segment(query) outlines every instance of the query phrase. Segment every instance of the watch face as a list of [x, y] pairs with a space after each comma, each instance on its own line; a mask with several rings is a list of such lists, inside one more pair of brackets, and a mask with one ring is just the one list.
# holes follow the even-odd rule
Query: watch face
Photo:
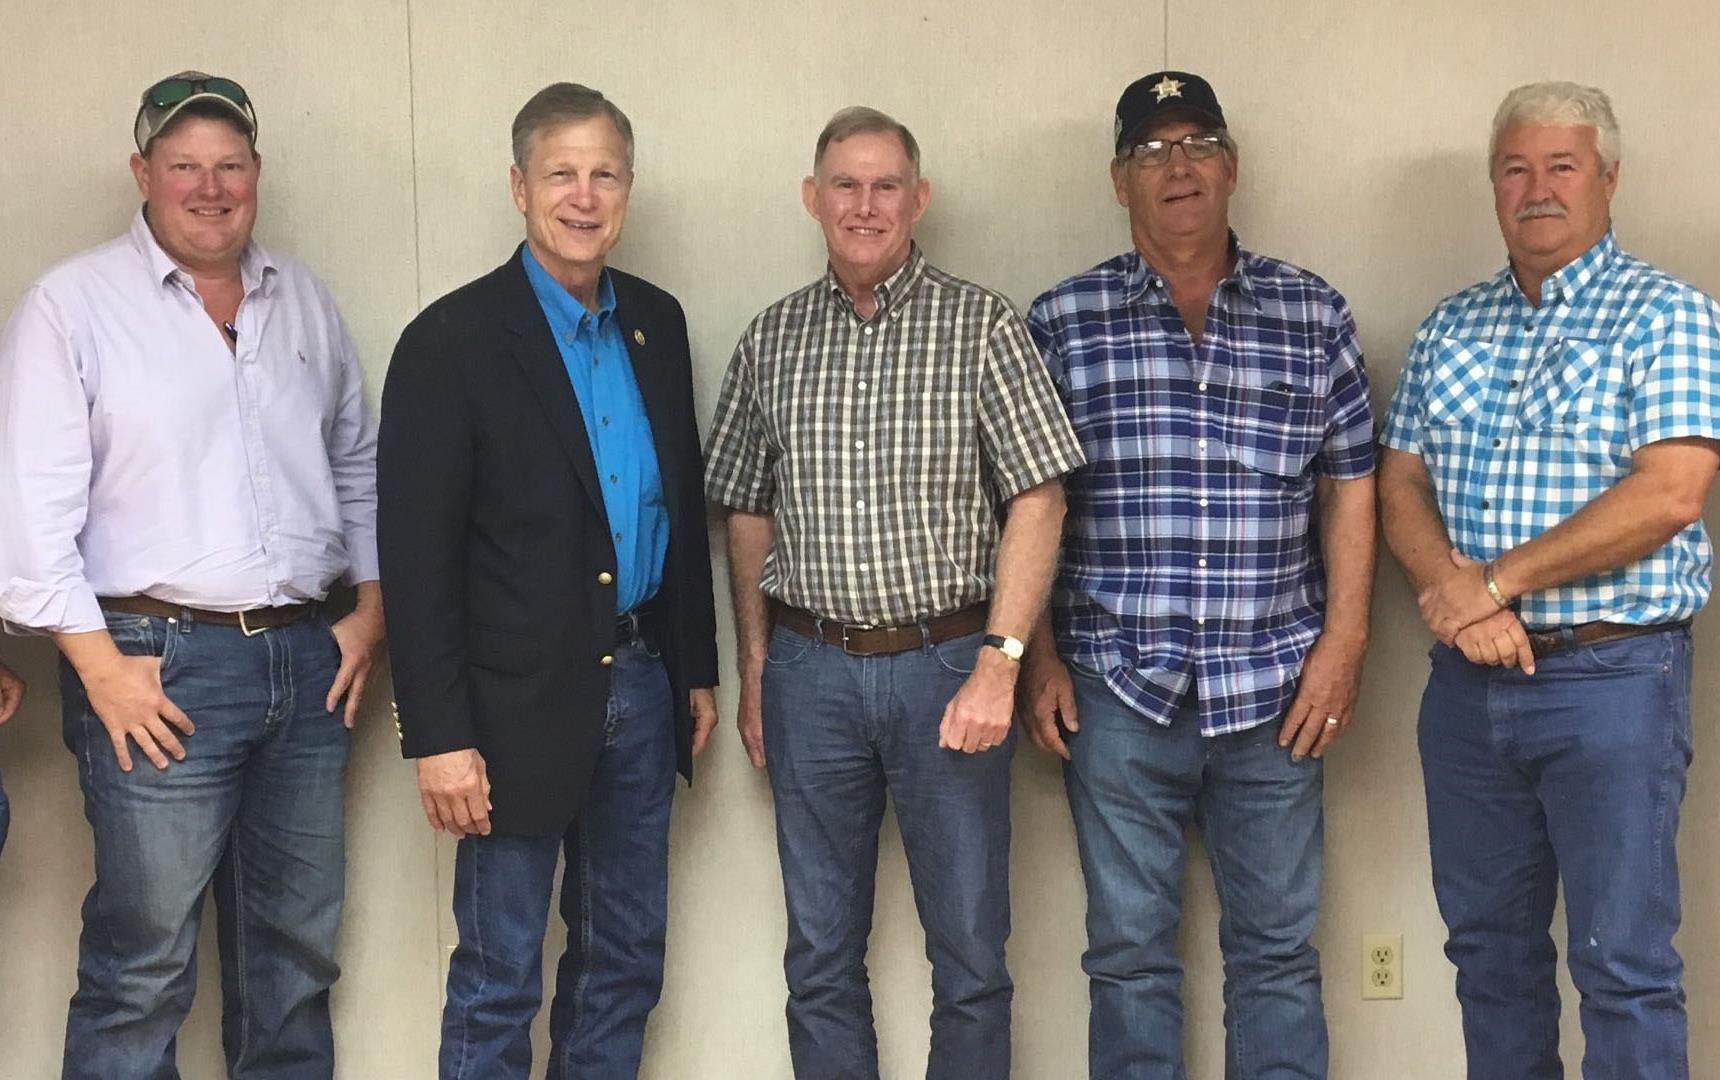
[[1025, 650], [1024, 643], [1019, 639], [1013, 637], [1000, 635], [987, 635], [982, 643], [997, 648], [1008, 658], [1015, 661], [1021, 660]]

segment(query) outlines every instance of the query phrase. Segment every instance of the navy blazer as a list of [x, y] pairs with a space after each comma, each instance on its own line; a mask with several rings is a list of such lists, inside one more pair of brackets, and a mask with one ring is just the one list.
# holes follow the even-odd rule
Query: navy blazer
[[[615, 556], [588, 433], [552, 332], [516, 252], [506, 264], [431, 304], [402, 332], [385, 379], [378, 450], [379, 542], [388, 639], [403, 754], [411, 759], [474, 746], [484, 756], [492, 788], [492, 827], [501, 833], [560, 836], [582, 809], [602, 744], [615, 635]], [[679, 770], [691, 780], [691, 720], [687, 691], [717, 684], [714, 605], [700, 453], [684, 314], [670, 293], [611, 267], [616, 309], [656, 445], [670, 532], [661, 589], [650, 604], [673, 694]]]

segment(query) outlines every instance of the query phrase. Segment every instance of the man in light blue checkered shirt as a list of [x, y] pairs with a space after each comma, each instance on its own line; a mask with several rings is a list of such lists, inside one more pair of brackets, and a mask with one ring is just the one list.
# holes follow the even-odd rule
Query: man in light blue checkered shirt
[[1506, 270], [1443, 301], [1419, 328], [1389, 408], [1379, 475], [1385, 537], [1416, 590], [1423, 618], [1438, 638], [1419, 722], [1434, 881], [1457, 979], [1471, 1079], [1554, 1080], [1565, 1075], [1558, 1053], [1557, 950], [1548, 932], [1559, 885], [1564, 889], [1571, 977], [1581, 996], [1585, 1076], [1688, 1077], [1682, 962], [1671, 944], [1681, 916], [1674, 841], [1691, 749], [1689, 620], [1708, 599], [1712, 553], [1700, 515], [1720, 457], [1720, 313], [1711, 297], [1619, 250], [1611, 231], [1610, 202], [1618, 181], [1619, 129], [1603, 92], [1562, 82], [1515, 89], [1495, 116], [1490, 163], [1497, 215], [1511, 260]]

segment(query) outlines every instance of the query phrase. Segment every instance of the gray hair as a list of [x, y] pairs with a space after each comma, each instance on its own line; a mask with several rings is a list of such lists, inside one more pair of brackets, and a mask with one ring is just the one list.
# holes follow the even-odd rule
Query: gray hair
[[1495, 113], [1489, 147], [1489, 172], [1493, 168], [1501, 135], [1509, 127], [1521, 124], [1592, 127], [1595, 132], [1595, 144], [1603, 170], [1609, 170], [1620, 161], [1621, 146], [1620, 131], [1608, 96], [1600, 89], [1562, 81], [1525, 84], [1509, 92]]
[[895, 135], [901, 142], [916, 176], [920, 169], [920, 151], [917, 141], [905, 125], [882, 111], [865, 106], [851, 106], [838, 111], [825, 126], [818, 138], [815, 149], [814, 172], [820, 164], [829, 145], [859, 134], [888, 133]]
[[603, 117], [610, 121], [625, 142], [627, 169], [633, 170], [634, 140], [631, 124], [625, 114], [599, 91], [576, 83], [558, 82], [545, 87], [530, 98], [515, 116], [512, 126], [512, 149], [515, 165], [523, 171], [526, 167], [533, 137], [544, 129]]

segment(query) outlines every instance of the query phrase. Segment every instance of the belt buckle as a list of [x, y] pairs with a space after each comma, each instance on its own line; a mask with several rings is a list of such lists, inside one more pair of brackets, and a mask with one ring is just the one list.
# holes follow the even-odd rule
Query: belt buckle
[[239, 626], [245, 637], [252, 637], [265, 631], [268, 627], [259, 627], [255, 629], [250, 628], [247, 621], [247, 611], [241, 610], [238, 614], [238, 620]]
[[849, 645], [850, 629], [849, 624], [844, 623], [842, 626], [842, 634], [841, 643], [843, 651], [846, 655], [855, 656], [860, 654], [856, 653], [851, 650]]

